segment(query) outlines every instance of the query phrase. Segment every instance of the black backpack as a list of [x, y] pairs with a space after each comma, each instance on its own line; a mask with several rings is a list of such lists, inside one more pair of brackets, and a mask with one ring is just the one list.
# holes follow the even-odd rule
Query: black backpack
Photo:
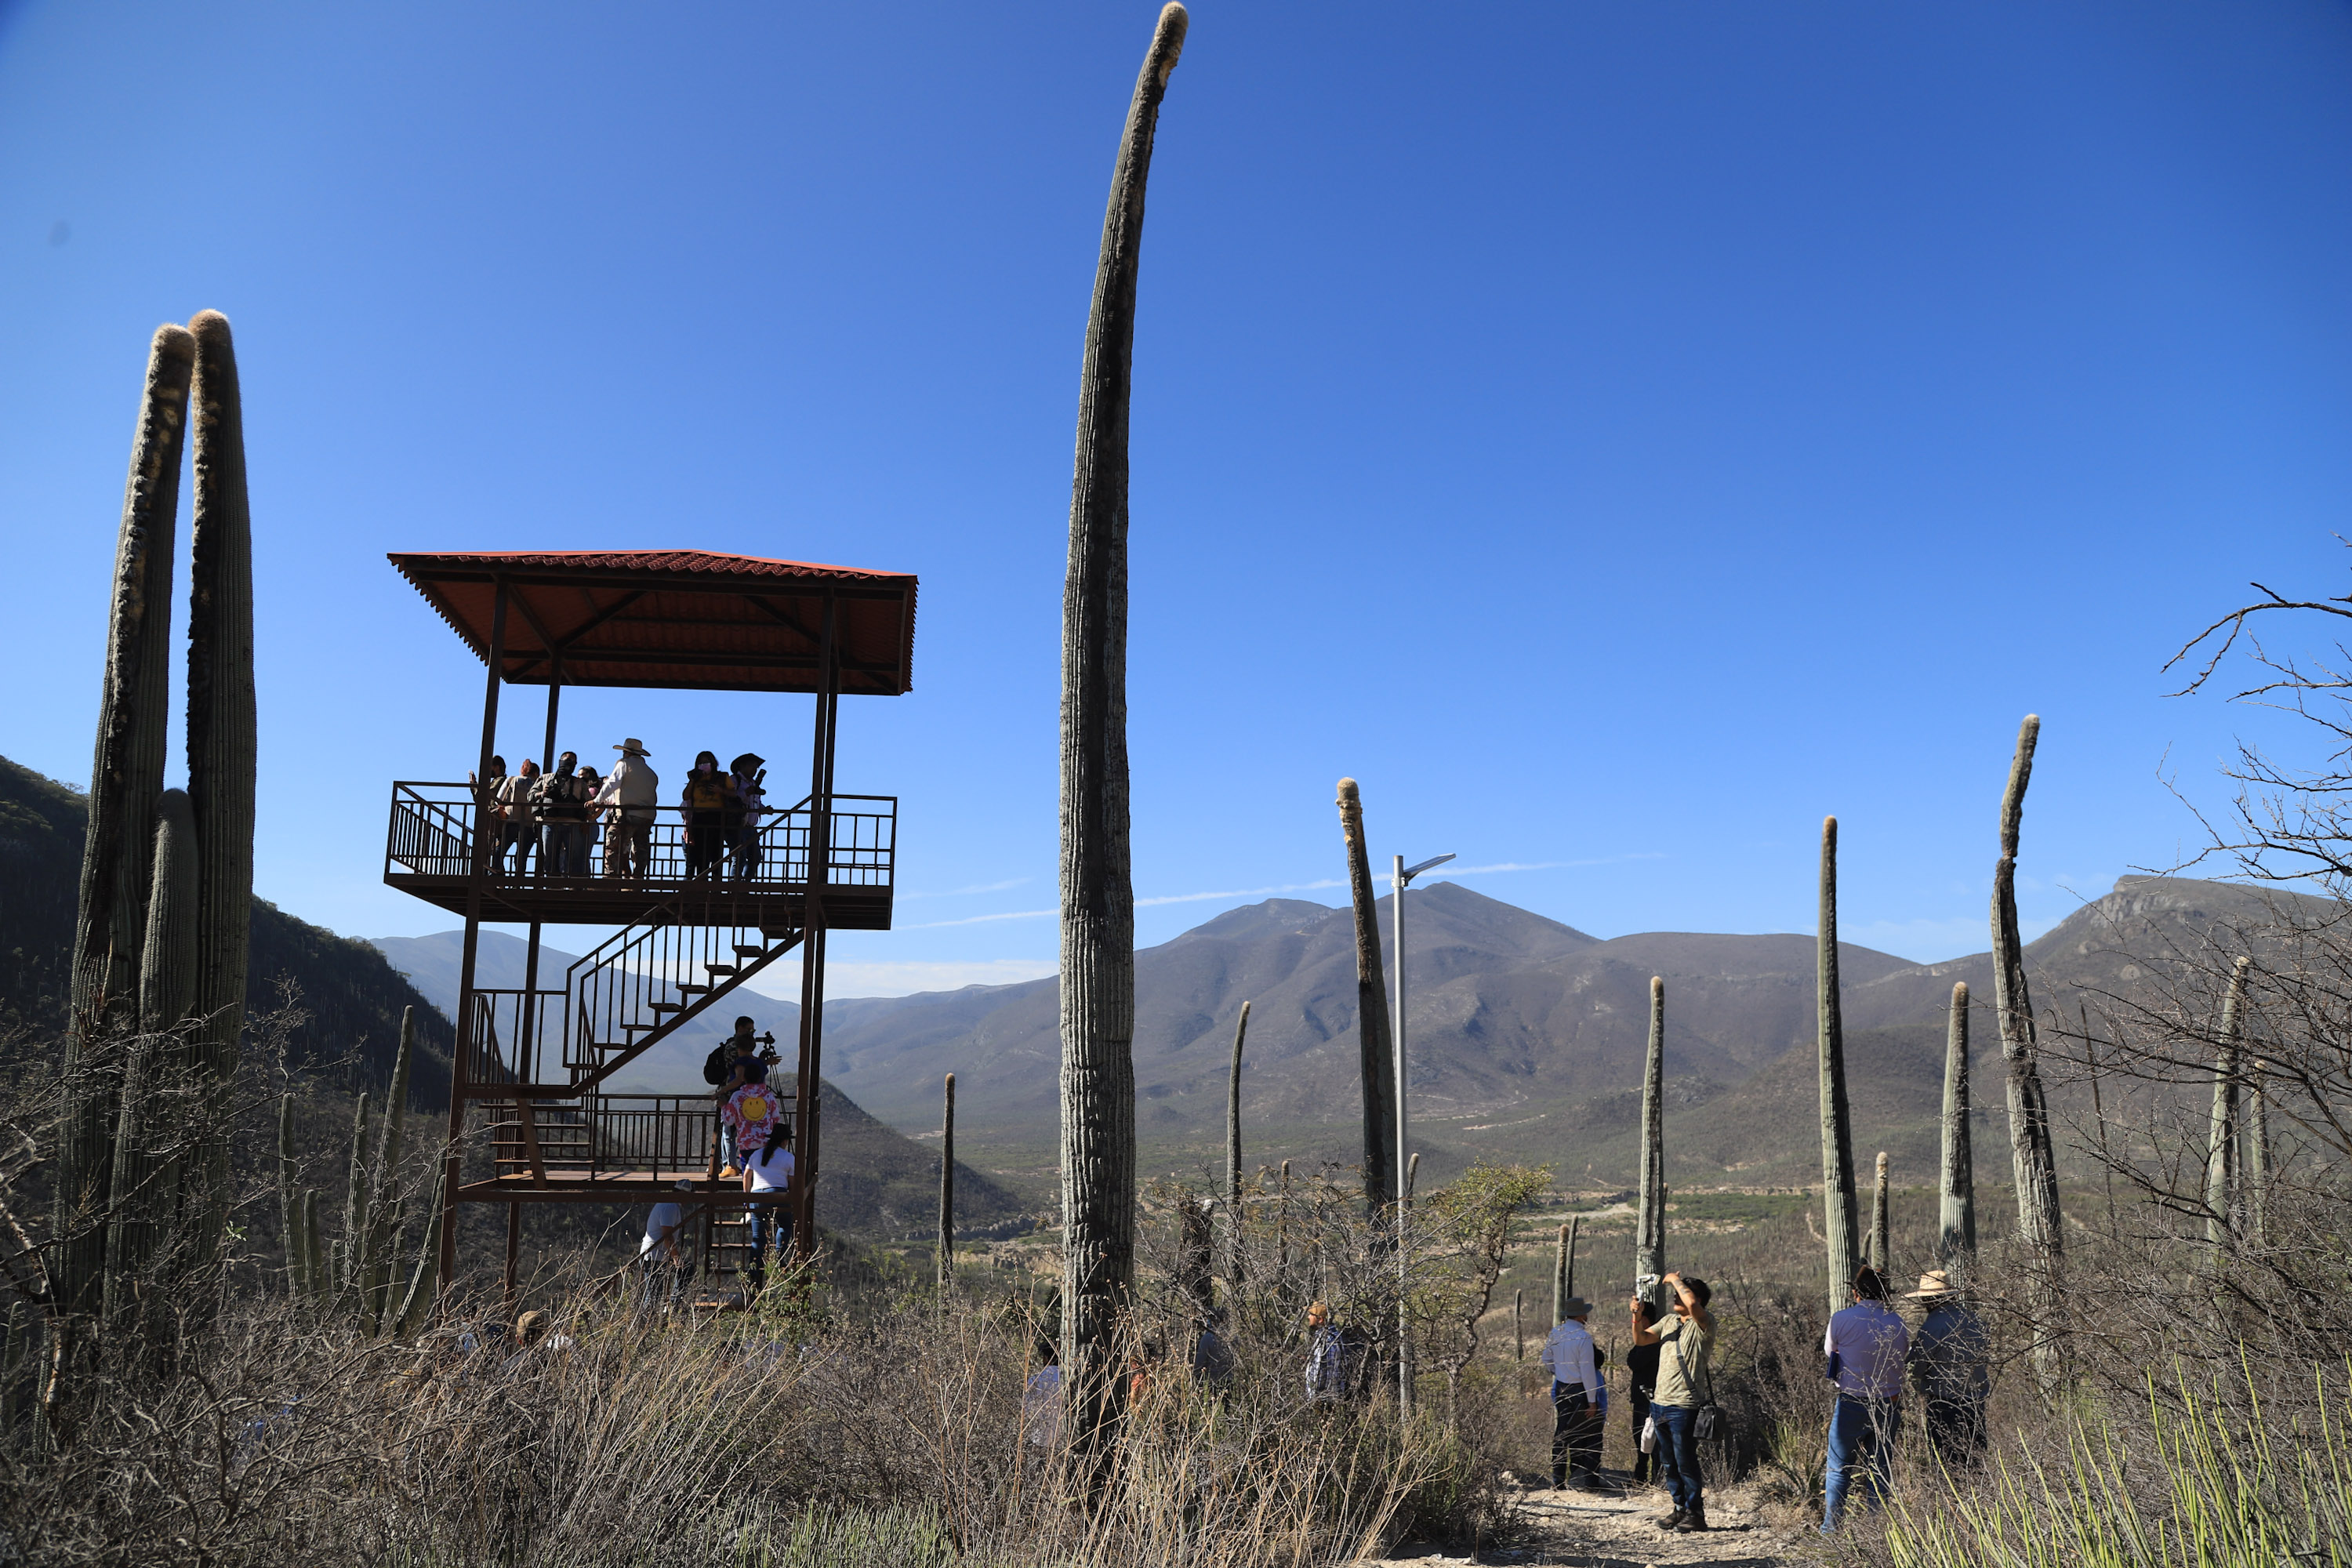
[[703, 1070], [706, 1082], [714, 1087], [725, 1084], [732, 1072], [732, 1039], [714, 1047], [707, 1057]]

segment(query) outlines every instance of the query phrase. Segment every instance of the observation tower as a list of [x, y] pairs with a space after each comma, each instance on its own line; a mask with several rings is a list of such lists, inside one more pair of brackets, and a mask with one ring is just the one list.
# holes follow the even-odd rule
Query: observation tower
[[[459, 1205], [508, 1204], [507, 1285], [513, 1291], [522, 1203], [686, 1203], [703, 1270], [730, 1272], [742, 1194], [719, 1183], [719, 1110], [712, 1093], [658, 1094], [614, 1091], [614, 1075], [706, 1014], [719, 1017], [728, 994], [790, 952], [802, 955], [797, 1047], [772, 1074], [798, 1152], [795, 1244], [805, 1252], [814, 1237], [825, 946], [830, 930], [889, 930], [892, 916], [897, 797], [835, 793], [836, 715], [842, 696], [895, 696], [909, 690], [917, 580], [913, 575], [692, 551], [391, 554], [389, 559], [487, 667], [478, 780], [488, 780], [503, 686], [546, 688], [542, 772], [554, 768], [560, 698], [567, 686], [807, 694], [813, 698], [806, 795], [788, 807], [771, 806], [755, 829], [760, 853], [746, 873], [730, 852], [716, 870], [690, 876], [679, 795], [687, 767], [660, 757], [661, 794], [642, 874], [610, 876], [599, 846], [581, 875], [547, 876], [540, 855], [526, 873], [510, 867], [486, 792], [466, 783], [397, 782], [392, 786], [384, 881], [464, 919], [464, 934], [439, 1260], [442, 1285], [454, 1281]], [[484, 922], [528, 925], [526, 975], [519, 990], [478, 984], [478, 934]], [[541, 968], [542, 929], [562, 924], [619, 928], [558, 975]], [[785, 726], [769, 714], [748, 716], [736, 732], [777, 735]]]

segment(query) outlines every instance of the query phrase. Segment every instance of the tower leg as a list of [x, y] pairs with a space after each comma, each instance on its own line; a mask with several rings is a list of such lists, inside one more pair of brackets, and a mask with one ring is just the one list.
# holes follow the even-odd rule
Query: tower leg
[[520, 1218], [521, 1205], [510, 1201], [507, 1205], [508, 1210], [503, 1291], [504, 1306], [510, 1318], [518, 1302], [519, 1289]]

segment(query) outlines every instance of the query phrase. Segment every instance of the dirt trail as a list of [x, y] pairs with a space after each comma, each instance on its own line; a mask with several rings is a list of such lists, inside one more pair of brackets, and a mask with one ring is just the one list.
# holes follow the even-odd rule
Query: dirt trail
[[1798, 1563], [1805, 1537], [1767, 1524], [1749, 1487], [1736, 1486], [1709, 1489], [1710, 1531], [1702, 1534], [1666, 1533], [1652, 1522], [1672, 1507], [1662, 1492], [1634, 1489], [1605, 1495], [1538, 1489], [1518, 1493], [1514, 1510], [1528, 1529], [1528, 1537], [1512, 1545], [1490, 1547], [1474, 1555], [1409, 1548], [1398, 1557], [1364, 1563], [1362, 1567], [1452, 1568], [1455, 1565], [1507, 1565], [1511, 1568], [1648, 1568], [1657, 1564], [1680, 1568], [1775, 1568]]

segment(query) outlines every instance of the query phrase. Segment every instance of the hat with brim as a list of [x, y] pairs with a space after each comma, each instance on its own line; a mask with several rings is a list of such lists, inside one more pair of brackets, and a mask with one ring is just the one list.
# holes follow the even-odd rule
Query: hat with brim
[[1562, 1306], [1560, 1315], [1563, 1321], [1579, 1319], [1589, 1315], [1592, 1309], [1591, 1303], [1580, 1296], [1571, 1296]]
[[643, 755], [649, 755], [638, 739], [632, 737], [612, 747], [627, 754]]
[[735, 759], [730, 765], [731, 771], [736, 773], [748, 775], [760, 770], [764, 764], [764, 759], [756, 754], [747, 752]]
[[1956, 1289], [1947, 1270], [1929, 1270], [1921, 1276], [1918, 1289], [1906, 1294], [1905, 1299], [1925, 1300], [1955, 1294]]

